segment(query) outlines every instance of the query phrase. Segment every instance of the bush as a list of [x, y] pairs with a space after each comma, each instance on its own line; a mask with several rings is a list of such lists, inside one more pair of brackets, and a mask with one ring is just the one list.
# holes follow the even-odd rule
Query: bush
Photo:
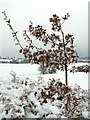
[[39, 70], [41, 74], [47, 74], [47, 68], [43, 67], [41, 64], [38, 69]]
[[52, 74], [57, 72], [57, 69], [53, 66], [49, 68], [45, 67], [44, 68], [41, 64], [39, 67], [40, 68], [38, 68], [41, 74], [50, 74], [48, 73]]
[[52, 74], [57, 72], [57, 68], [56, 70], [55, 66], [52, 66], [52, 67], [48, 69], [48, 73]]

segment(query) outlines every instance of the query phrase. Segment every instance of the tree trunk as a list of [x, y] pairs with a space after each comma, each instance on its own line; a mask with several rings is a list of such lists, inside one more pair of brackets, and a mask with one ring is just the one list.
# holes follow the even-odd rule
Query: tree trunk
[[67, 64], [65, 64], [65, 81], [67, 86], [68, 84], [68, 77], [67, 74], [68, 76], [67, 71]]
[[64, 66], [65, 64], [65, 79], [66, 85], [68, 85], [68, 81], [67, 74], [67, 61], [66, 50], [65, 43], [64, 34], [61, 28], [61, 31], [63, 39], [64, 51], [65, 62]]

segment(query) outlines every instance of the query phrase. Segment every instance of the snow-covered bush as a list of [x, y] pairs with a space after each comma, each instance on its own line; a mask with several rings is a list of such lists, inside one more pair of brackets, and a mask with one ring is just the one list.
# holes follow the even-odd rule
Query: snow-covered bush
[[49, 68], [45, 67], [41, 65], [40, 64], [39, 68], [38, 68], [41, 74], [50, 74], [48, 73], [52, 74], [57, 72], [57, 68], [56, 70], [55, 66], [53, 66]]
[[12, 79], [7, 82], [7, 85], [4, 84], [2, 80], [2, 84], [0, 84], [0, 120], [4, 118], [13, 118], [17, 119], [22, 118], [61, 118], [66, 117], [66, 118], [70, 117], [77, 118], [83, 118], [83, 114], [85, 118], [85, 114], [84, 112], [89, 110], [88, 105], [88, 95], [87, 91], [83, 90], [77, 85], [73, 86], [74, 87], [69, 87], [64, 84], [58, 79], [52, 79], [54, 78], [47, 80], [47, 81], [42, 78], [44, 77], [39, 76], [37, 80], [32, 80], [28, 77], [27, 77], [21, 76], [23, 77], [18, 77], [18, 83], [15, 79], [15, 82], [12, 81]]
[[[48, 103], [49, 99], [50, 100], [52, 104], [55, 101], [59, 100], [60, 102], [59, 107], [63, 108], [62, 109], [62, 113], [66, 116], [72, 118], [76, 118], [83, 117], [82, 114], [82, 113], [84, 110], [86, 106], [85, 107], [85, 102], [87, 102], [88, 102], [87, 100], [88, 96], [85, 95], [85, 92], [87, 92], [83, 90], [79, 87], [81, 86], [75, 85], [76, 86], [72, 88], [65, 85], [58, 81], [57, 80], [57, 83], [55, 79], [52, 79], [47, 87], [43, 88], [41, 92], [41, 95], [43, 99], [43, 103]], [[87, 107], [88, 107], [88, 103], [87, 103]]]
[[42, 66], [41, 64], [38, 68], [38, 70], [39, 70], [41, 74], [47, 74], [47, 68]]
[[10, 75], [12, 76], [12, 80], [11, 78], [12, 82], [16, 83], [15, 82], [17, 81], [18, 82], [19, 77], [17, 76], [15, 71], [11, 70], [13, 71], [10, 71]]
[[90, 66], [86, 64], [87, 65], [77, 66], [78, 67], [72, 66], [72, 69], [71, 67], [70, 72], [82, 72], [89, 73], [90, 71]]

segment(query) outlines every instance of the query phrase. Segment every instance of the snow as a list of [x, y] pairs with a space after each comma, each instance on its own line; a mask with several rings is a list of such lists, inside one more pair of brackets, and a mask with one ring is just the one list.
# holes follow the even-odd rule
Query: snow
[[[38, 67], [40, 66], [33, 64], [35, 65], [29, 64], [2, 64], [1, 62], [0, 67], [0, 120], [3, 118], [19, 117], [25, 117], [25, 114], [27, 117], [28, 118], [37, 118], [41, 117], [45, 114], [47, 118], [56, 118], [61, 117], [65, 118], [65, 115], [61, 113], [63, 113], [63, 108], [65, 101], [60, 103], [60, 101], [56, 100], [53, 102], [51, 102], [48, 98], [48, 102], [47, 103], [43, 103], [43, 105], [41, 105], [41, 104], [43, 100], [40, 96], [40, 90], [44, 88], [49, 85], [51, 79], [53, 78], [57, 81], [62, 81], [60, 82], [65, 83], [64, 78], [65, 78], [64, 73], [64, 71], [57, 71], [57, 73], [55, 74], [45, 74], [43, 75], [38, 71]], [[68, 70], [68, 85], [71, 86], [77, 87], [77, 85], [79, 85], [78, 88], [81, 88], [79, 92], [78, 91], [77, 96], [81, 94], [82, 89], [87, 90], [88, 90], [88, 74], [86, 73], [78, 72], [74, 73], [70, 73]], [[83, 107], [82, 111], [83, 109], [82, 115], [86, 118], [88, 118], [88, 111]], [[76, 63], [78, 64], [74, 64], [76, 66], [87, 64], [85, 63]], [[86, 101], [83, 105], [88, 106], [88, 104]], [[73, 64], [71, 65], [70, 65], [68, 69], [70, 69]], [[54, 97], [57, 98], [57, 94], [56, 93]], [[31, 104], [32, 108], [29, 107], [29, 104]], [[26, 113], [25, 112], [24, 107], [26, 107]], [[8, 110], [8, 112], [6, 115], [6, 111]], [[86, 95], [86, 93], [82, 93], [85, 95]], [[36, 95], [35, 97], [35, 93], [36, 91]], [[32, 112], [30, 111], [34, 111], [34, 113]], [[61, 109], [60, 107], [61, 104]], [[82, 107], [82, 103], [81, 105]]]
[[[39, 77], [43, 77], [44, 80], [45, 78], [45, 80], [49, 78], [54, 78], [59, 79], [64, 83], [65, 83], [64, 78], [65, 80], [65, 76], [63, 71], [57, 71], [57, 73], [55, 74], [49, 74], [41, 75], [39, 71], [38, 70], [38, 65], [24, 64], [0, 64], [0, 70], [1, 68], [0, 75], [0, 81], [2, 81], [2, 80], [7, 82], [10, 77], [11, 77], [10, 74], [12, 71], [16, 73], [17, 76], [21, 76], [26, 77], [24, 76], [31, 77], [31, 79], [35, 80], [36, 79]], [[70, 73], [68, 70], [68, 84], [71, 86], [75, 84], [76, 82], [79, 86], [80, 84], [80, 87], [84, 89], [88, 89], [88, 74], [86, 73], [74, 72], [76, 73]], [[86, 63], [76, 63], [78, 64], [74, 64], [76, 66], [86, 65]], [[70, 69], [73, 64], [71, 65], [70, 65], [68, 69]]]

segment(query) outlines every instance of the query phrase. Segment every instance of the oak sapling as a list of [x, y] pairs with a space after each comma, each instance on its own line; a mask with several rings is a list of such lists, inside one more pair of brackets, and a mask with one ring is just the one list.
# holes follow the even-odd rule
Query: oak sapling
[[[65, 21], [70, 17], [69, 13], [67, 13], [64, 17], [60, 18], [55, 13], [49, 20], [52, 26], [52, 34], [48, 34], [46, 30], [46, 29], [42, 28], [44, 27], [40, 25], [37, 25], [36, 28], [30, 20], [30, 23], [28, 27], [28, 30], [24, 30], [23, 35], [24, 40], [27, 41], [28, 45], [25, 45], [25, 47], [22, 46], [19, 39], [18, 38], [17, 34], [18, 32], [14, 30], [11, 24], [11, 21], [7, 16], [5, 12], [6, 11], [2, 12], [4, 16], [4, 19], [11, 30], [12, 31], [12, 35], [14, 39], [15, 43], [15, 45], [19, 45], [20, 46], [20, 50], [19, 51], [25, 58], [29, 60], [30, 63], [40, 64], [43, 68], [51, 69], [53, 65], [55, 69], [64, 70], [65, 72], [65, 82], [67, 86], [68, 84], [68, 77], [67, 75], [68, 69], [67, 69], [70, 64], [78, 61], [78, 55], [75, 50], [74, 42], [74, 38], [75, 39], [73, 35], [68, 33], [69, 34], [65, 34], [62, 27]], [[50, 49], [44, 49], [44, 47], [40, 48], [34, 45], [33, 40], [30, 38], [34, 37], [34, 39], [41, 41], [43, 44], [43, 46], [47, 46], [48, 44], [50, 45]]]

